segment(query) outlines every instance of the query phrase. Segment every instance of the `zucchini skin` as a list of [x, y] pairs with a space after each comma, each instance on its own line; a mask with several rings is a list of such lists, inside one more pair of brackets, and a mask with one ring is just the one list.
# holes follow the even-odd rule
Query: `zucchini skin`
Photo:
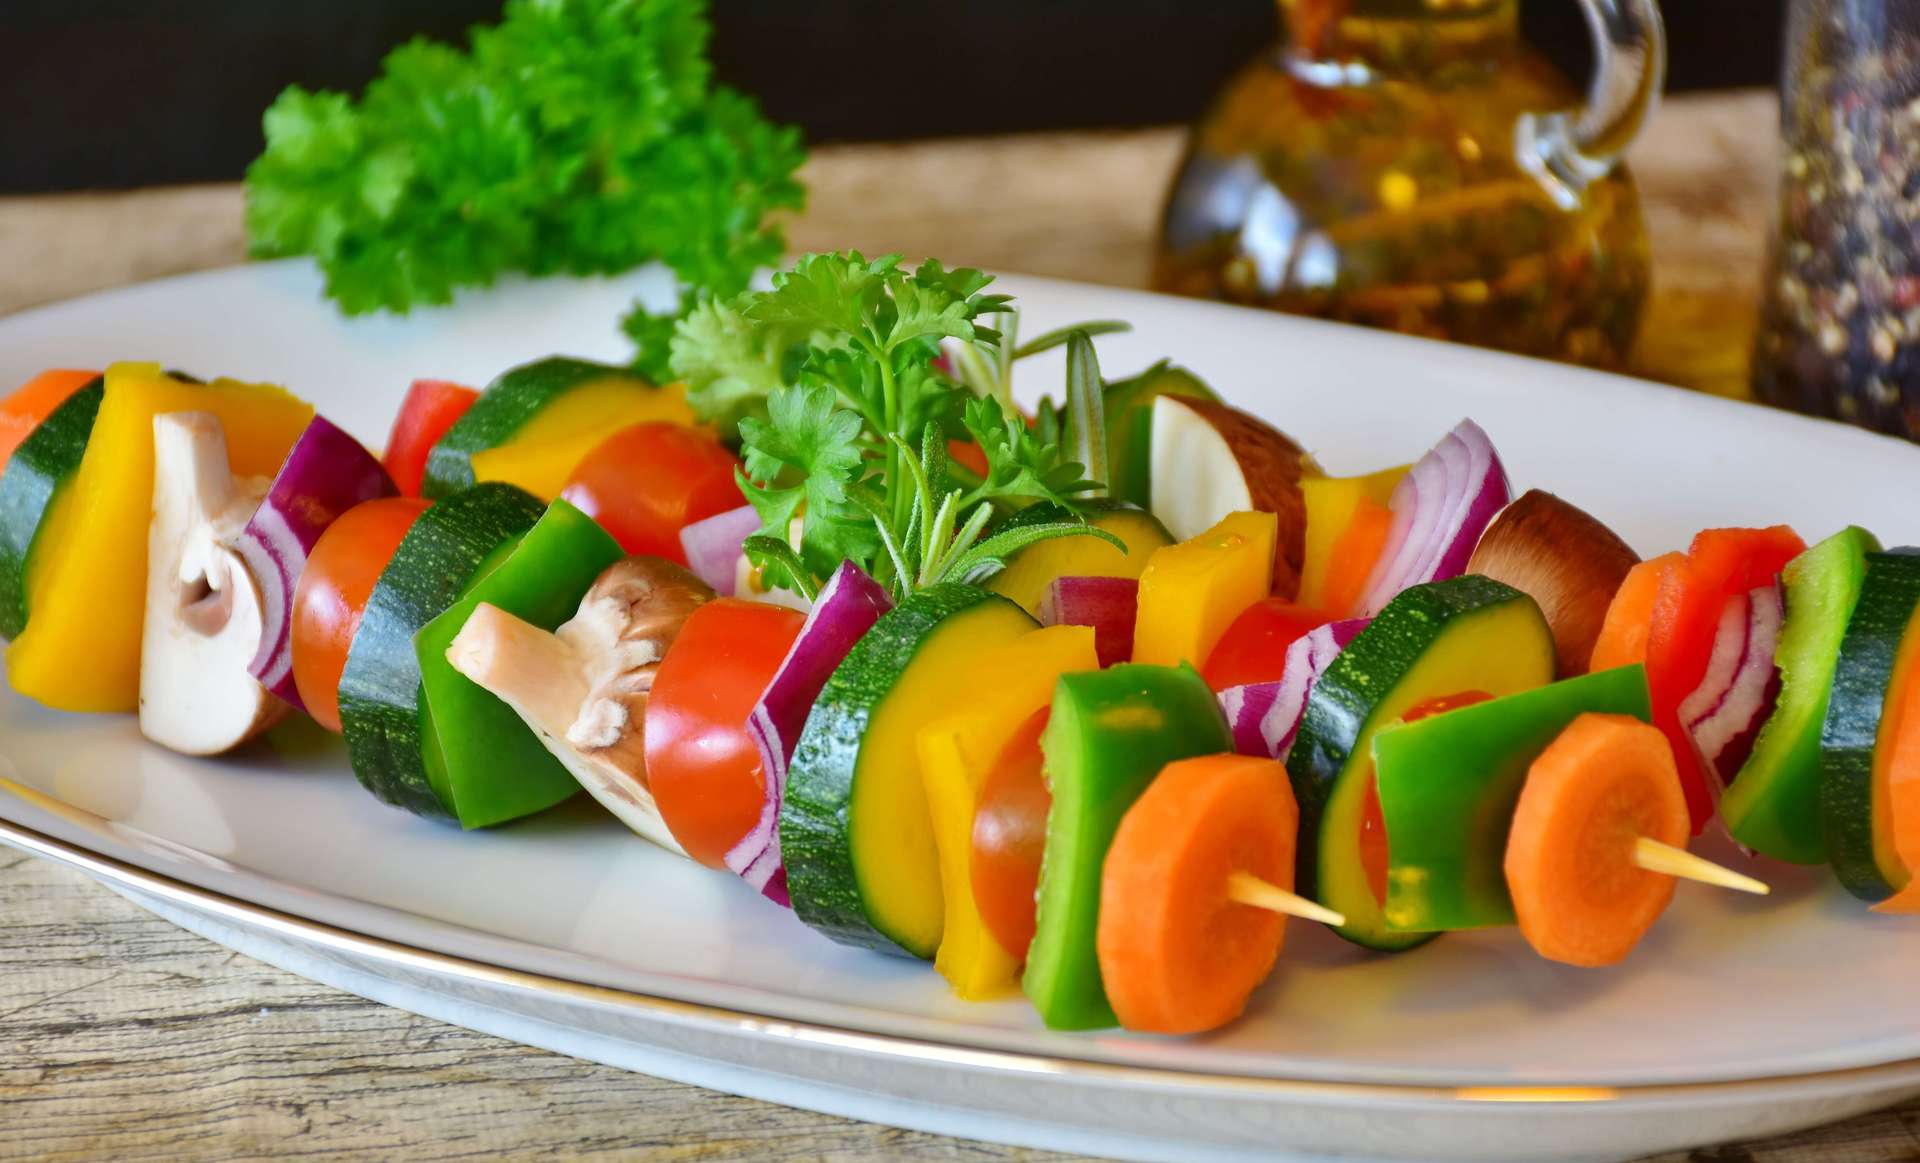
[[472, 406], [429, 451], [421, 492], [429, 499], [441, 499], [471, 487], [476, 483], [471, 456], [510, 441], [518, 431], [561, 395], [583, 383], [614, 376], [630, 376], [628, 369], [572, 358], [554, 356], [516, 367], [501, 374], [486, 388]]
[[1874, 859], [1874, 756], [1884, 710], [1903, 639], [1920, 604], [1920, 549], [1904, 548], [1867, 556], [1867, 573], [1843, 641], [1821, 734], [1820, 799], [1829, 856], [1836, 878], [1853, 896], [1873, 903], [1888, 898], [1902, 886], [1892, 882]]
[[[1312, 899], [1322, 899], [1320, 864], [1329, 843], [1357, 844], [1357, 838], [1324, 836], [1330, 803], [1345, 779], [1358, 776], [1354, 754], [1379, 703], [1389, 698], [1454, 619], [1517, 601], [1533, 601], [1517, 589], [1484, 576], [1467, 575], [1411, 588], [1396, 597], [1334, 662], [1315, 685], [1286, 764], [1300, 813], [1295, 890]], [[1405, 951], [1431, 940], [1437, 933], [1363, 931], [1351, 924], [1335, 930], [1345, 940], [1380, 951]]]
[[887, 613], [857, 642], [832, 675], [810, 713], [794, 750], [778, 824], [781, 850], [794, 912], [803, 922], [839, 943], [905, 956], [914, 956], [881, 930], [869, 914], [857, 880], [851, 821], [857, 768], [869, 721], [928, 639], [950, 618], [986, 602], [1006, 600], [970, 585], [944, 584], [918, 592]]
[[62, 402], [18, 445], [0, 476], [0, 639], [14, 639], [25, 629], [28, 619], [27, 571], [34, 540], [56, 493], [69, 481], [80, 465], [104, 394], [104, 377], [96, 377]]
[[504, 542], [529, 530], [547, 507], [517, 486], [487, 482], [436, 503], [419, 516], [376, 583], [350, 647], [338, 692], [344, 734], [355, 775], [381, 801], [424, 816], [451, 818], [453, 814], [432, 788], [421, 752], [422, 675], [413, 641], [419, 630], [458, 600], [481, 563]]

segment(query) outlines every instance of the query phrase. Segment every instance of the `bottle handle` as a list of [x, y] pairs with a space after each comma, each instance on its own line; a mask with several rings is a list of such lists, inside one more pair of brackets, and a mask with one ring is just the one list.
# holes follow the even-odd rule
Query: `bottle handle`
[[1577, 208], [1588, 185], [1614, 171], [1620, 158], [1658, 106], [1664, 85], [1666, 66], [1665, 31], [1658, 0], [1580, 0], [1596, 43], [1596, 65], [1586, 104], [1578, 110], [1525, 114], [1518, 124], [1516, 146], [1520, 162], [1562, 207]]

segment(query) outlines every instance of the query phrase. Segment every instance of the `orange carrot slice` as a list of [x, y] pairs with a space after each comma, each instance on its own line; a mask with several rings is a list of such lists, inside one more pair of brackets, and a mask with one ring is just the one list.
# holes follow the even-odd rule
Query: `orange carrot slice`
[[14, 451], [40, 423], [75, 392], [100, 375], [97, 371], [49, 370], [38, 375], [0, 402], [0, 467], [4, 467]]
[[1646, 661], [1654, 609], [1668, 572], [1685, 562], [1685, 553], [1674, 552], [1642, 562], [1630, 570], [1610, 605], [1594, 650], [1589, 670], [1597, 672]]
[[1678, 848], [1690, 835], [1690, 815], [1669, 744], [1660, 729], [1633, 717], [1589, 713], [1576, 718], [1531, 766], [1513, 821], [1505, 857], [1505, 872], [1522, 934], [1542, 957], [1591, 968], [1618, 963], [1631, 952], [1669, 903], [1675, 886], [1672, 877], [1640, 869], [1635, 860], [1636, 842], [1643, 836]]
[[1284, 889], [1292, 888], [1298, 811], [1284, 768], [1277, 760], [1217, 754], [1168, 764], [1126, 814], [1106, 857], [1097, 940], [1099, 963], [1109, 999], [1124, 1028], [1145, 1032], [1187, 1034], [1216, 1028], [1240, 1016], [1253, 990], [1268, 976], [1283, 943], [1285, 917], [1228, 899], [1231, 875], [1243, 871]]
[[1325, 607], [1344, 616], [1353, 613], [1360, 604], [1373, 571], [1385, 547], [1392, 528], [1393, 514], [1389, 507], [1366, 496], [1358, 500], [1350, 522], [1336, 542], [1328, 565], [1324, 591]]

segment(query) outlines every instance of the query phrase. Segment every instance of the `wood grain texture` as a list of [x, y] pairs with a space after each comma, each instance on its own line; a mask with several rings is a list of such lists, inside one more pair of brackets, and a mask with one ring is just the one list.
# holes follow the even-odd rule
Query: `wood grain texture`
[[[0, 849], [0, 1158], [140, 1160], [334, 1156], [359, 1159], [618, 1155], [677, 1160], [1032, 1160], [1062, 1158], [856, 1124], [585, 1064], [375, 1005], [238, 956], [152, 917], [75, 873]], [[791, 229], [796, 249], [858, 246], [872, 254], [895, 249], [986, 267], [1125, 285], [1142, 283], [1163, 184], [1180, 147], [1174, 131], [823, 149], [810, 165], [813, 206]], [[1637, 361], [1647, 375], [1730, 393], [1742, 392], [1772, 190], [1773, 97], [1766, 93], [1673, 101], [1633, 153], [1655, 242], [1656, 294]], [[0, 199], [0, 313], [154, 276], [231, 264], [244, 256], [237, 188], [212, 186], [122, 194]], [[1883, 1163], [1920, 1158], [1920, 1104], [1773, 1141], [1670, 1155], [1657, 1163]]]

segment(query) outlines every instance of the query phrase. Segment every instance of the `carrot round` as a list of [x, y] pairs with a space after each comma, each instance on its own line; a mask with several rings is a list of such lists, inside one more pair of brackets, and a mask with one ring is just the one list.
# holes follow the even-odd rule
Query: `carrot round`
[[1665, 909], [1674, 892], [1673, 878], [1639, 868], [1634, 853], [1641, 836], [1678, 847], [1690, 834], [1690, 815], [1669, 744], [1660, 729], [1630, 716], [1587, 713], [1572, 722], [1532, 764], [1514, 816], [1505, 856], [1505, 873], [1522, 934], [1538, 953], [1552, 960], [1583, 967], [1609, 966], [1625, 959]]
[[1654, 610], [1664, 581], [1671, 570], [1685, 561], [1685, 554], [1675, 552], [1639, 563], [1629, 571], [1609, 607], [1593, 652], [1589, 670], [1597, 672], [1646, 661]]
[[1254, 757], [1218, 755], [1178, 761], [1165, 767], [1123, 819], [1105, 860], [1097, 940], [1099, 963], [1108, 998], [1123, 1027], [1145, 1032], [1183, 1035], [1216, 1028], [1240, 1016], [1253, 990], [1268, 976], [1282, 945], [1285, 917], [1229, 899], [1229, 878], [1242, 872], [1291, 890], [1298, 812], [1285, 770], [1278, 761]]

